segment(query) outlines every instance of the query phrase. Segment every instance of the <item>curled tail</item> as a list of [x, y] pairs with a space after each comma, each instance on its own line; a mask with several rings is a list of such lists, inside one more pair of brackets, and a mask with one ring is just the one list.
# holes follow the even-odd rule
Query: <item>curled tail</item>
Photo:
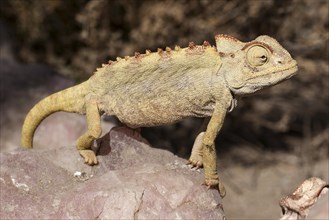
[[25, 119], [22, 129], [21, 145], [25, 148], [33, 148], [33, 137], [36, 130], [40, 123], [47, 117], [51, 114], [59, 111], [74, 112], [83, 114], [84, 98], [84, 90], [80, 83], [80, 85], [69, 88], [51, 95], [45, 98], [38, 103], [30, 110]]

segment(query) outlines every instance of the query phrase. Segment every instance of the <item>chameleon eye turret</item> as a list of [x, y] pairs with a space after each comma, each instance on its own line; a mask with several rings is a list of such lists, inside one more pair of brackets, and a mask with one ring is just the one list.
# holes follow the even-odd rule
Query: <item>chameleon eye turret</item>
[[249, 65], [252, 66], [260, 66], [266, 64], [268, 60], [269, 54], [270, 53], [269, 50], [262, 46], [256, 45], [252, 46], [247, 50], [247, 60]]

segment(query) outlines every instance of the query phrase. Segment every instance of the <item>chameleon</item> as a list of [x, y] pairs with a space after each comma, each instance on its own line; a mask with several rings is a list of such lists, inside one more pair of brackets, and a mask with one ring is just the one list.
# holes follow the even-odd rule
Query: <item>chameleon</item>
[[143, 54], [137, 53], [133, 56], [126, 56], [104, 64], [86, 81], [48, 96], [35, 105], [26, 116], [22, 129], [21, 145], [26, 148], [32, 148], [34, 133], [38, 126], [46, 117], [55, 112], [60, 111], [71, 112], [86, 115], [87, 125], [87, 131], [78, 138], [76, 142], [77, 149], [87, 164], [94, 165], [98, 163], [96, 155], [91, 149], [93, 142], [101, 136], [101, 115], [116, 116], [121, 122], [134, 129], [175, 123], [185, 118], [192, 117], [199, 117], [208, 119], [206, 128], [196, 136], [188, 163], [197, 168], [204, 167], [204, 184], [209, 188], [217, 188], [221, 196], [225, 196], [225, 188], [217, 172], [215, 140], [223, 124], [226, 114], [234, 109], [237, 104], [237, 97], [252, 94], [264, 88], [275, 85], [294, 76], [298, 69], [297, 62], [291, 56], [275, 39], [264, 34], [249, 42], [243, 42], [233, 37], [223, 34], [215, 35], [215, 46], [206, 41], [199, 45], [191, 41], [185, 49], [177, 46], [173, 50], [169, 47], [152, 52], [148, 50]]

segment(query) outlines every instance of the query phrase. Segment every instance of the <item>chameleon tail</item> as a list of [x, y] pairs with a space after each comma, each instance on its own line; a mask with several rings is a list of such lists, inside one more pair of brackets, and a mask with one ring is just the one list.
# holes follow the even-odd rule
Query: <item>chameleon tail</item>
[[83, 88], [82, 84], [75, 86], [51, 95], [45, 98], [38, 103], [30, 110], [25, 119], [22, 129], [21, 145], [25, 148], [33, 148], [33, 137], [36, 130], [40, 123], [47, 117], [51, 114], [60, 111], [70, 112], [83, 113], [83, 109], [84, 101], [83, 99], [84, 95]]

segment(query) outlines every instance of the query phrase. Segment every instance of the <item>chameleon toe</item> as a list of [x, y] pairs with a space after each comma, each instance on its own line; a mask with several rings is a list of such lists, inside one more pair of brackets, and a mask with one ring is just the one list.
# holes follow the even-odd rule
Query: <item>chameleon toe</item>
[[92, 150], [79, 150], [80, 155], [84, 158], [86, 164], [92, 165], [96, 165], [98, 163], [97, 158], [95, 154]]

